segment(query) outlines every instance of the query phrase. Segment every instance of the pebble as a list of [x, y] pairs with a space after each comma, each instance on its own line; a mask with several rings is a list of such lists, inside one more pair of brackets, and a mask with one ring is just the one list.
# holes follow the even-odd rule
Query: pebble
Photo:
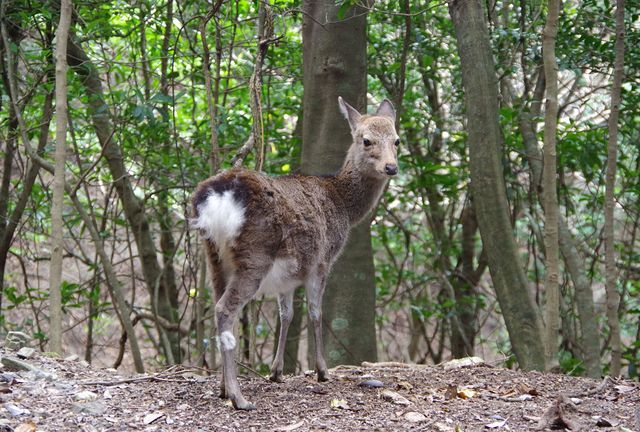
[[89, 391], [81, 391], [74, 396], [75, 400], [80, 401], [90, 401], [94, 400], [98, 398], [98, 396], [96, 393]]
[[415, 423], [422, 422], [427, 420], [426, 416], [421, 413], [417, 412], [407, 412], [404, 416], [405, 419], [410, 422]]
[[79, 402], [73, 403], [71, 407], [73, 412], [77, 414], [100, 415], [105, 413], [107, 408], [105, 404], [99, 400], [89, 402]]
[[21, 347], [17, 353], [17, 357], [24, 359], [28, 359], [33, 357], [36, 351], [34, 348], [28, 347]]
[[384, 386], [384, 383], [378, 380], [372, 379], [358, 383], [360, 384], [357, 384], [361, 387], [370, 388], [380, 388]]
[[16, 405], [10, 403], [6, 403], [5, 402], [4, 407], [12, 416], [16, 417], [27, 414], [30, 414], [30, 410], [22, 408]]

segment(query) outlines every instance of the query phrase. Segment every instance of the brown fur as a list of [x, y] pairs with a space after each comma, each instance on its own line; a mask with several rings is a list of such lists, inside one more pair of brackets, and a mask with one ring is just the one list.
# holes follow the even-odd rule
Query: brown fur
[[[223, 338], [223, 332], [231, 332], [239, 311], [257, 292], [262, 281], [278, 260], [283, 263], [278, 273], [282, 280], [306, 285], [310, 316], [316, 337], [316, 368], [319, 380], [327, 380], [327, 370], [322, 352], [321, 313], [322, 296], [327, 275], [342, 250], [351, 227], [359, 222], [370, 212], [382, 193], [389, 176], [397, 173], [396, 139], [393, 107], [385, 99], [374, 116], [362, 116], [354, 109], [340, 100], [341, 108], [349, 122], [354, 140], [340, 172], [333, 176], [312, 176], [294, 175], [274, 178], [261, 173], [240, 169], [232, 169], [206, 180], [198, 185], [193, 200], [196, 218], [200, 207], [212, 193], [222, 194], [232, 190], [234, 201], [244, 208], [244, 222], [228, 249], [223, 250], [211, 240], [205, 240], [216, 298], [216, 314], [219, 336]], [[292, 318], [293, 289], [278, 293], [282, 326], [278, 348], [272, 367], [271, 380], [281, 381], [286, 334]], [[230, 398], [236, 408], [253, 409], [253, 405], [244, 399], [237, 383], [234, 359], [234, 349], [222, 349], [223, 374], [222, 395]], [[364, 145], [364, 139], [369, 140], [369, 145]]]

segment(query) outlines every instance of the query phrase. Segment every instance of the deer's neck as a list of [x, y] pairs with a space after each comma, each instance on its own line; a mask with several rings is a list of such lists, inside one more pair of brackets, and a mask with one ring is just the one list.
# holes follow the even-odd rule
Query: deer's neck
[[334, 179], [336, 191], [345, 208], [352, 226], [358, 223], [373, 209], [380, 197], [388, 180], [374, 177], [364, 177], [348, 160]]

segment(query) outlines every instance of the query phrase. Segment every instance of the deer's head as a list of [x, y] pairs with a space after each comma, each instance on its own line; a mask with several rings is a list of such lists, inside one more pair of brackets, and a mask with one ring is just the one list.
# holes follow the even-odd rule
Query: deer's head
[[384, 178], [392, 176], [398, 173], [397, 152], [400, 141], [395, 129], [395, 110], [390, 101], [386, 99], [381, 102], [374, 115], [362, 115], [339, 96], [339, 106], [342, 113], [349, 122], [353, 139], [353, 143], [349, 150], [347, 158], [363, 175]]

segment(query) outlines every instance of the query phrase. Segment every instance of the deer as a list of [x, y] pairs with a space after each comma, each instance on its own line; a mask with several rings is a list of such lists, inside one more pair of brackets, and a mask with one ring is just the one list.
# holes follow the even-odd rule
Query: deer
[[345, 245], [351, 227], [359, 223], [373, 210], [391, 177], [398, 173], [397, 151], [400, 141], [395, 128], [395, 109], [388, 99], [383, 100], [373, 115], [362, 114], [339, 97], [339, 109], [348, 122], [353, 140], [340, 170], [333, 175], [317, 176], [296, 174], [274, 177], [259, 172], [236, 168], [225, 171], [199, 183], [193, 195], [194, 228], [199, 230], [207, 256], [215, 298], [215, 316], [221, 359], [220, 397], [229, 399], [237, 410], [252, 410], [257, 407], [243, 396], [238, 382], [235, 360], [236, 339], [233, 331], [238, 315], [247, 302], [262, 295], [276, 295], [281, 323], [278, 342], [269, 377], [273, 382], [283, 382], [285, 344], [289, 326], [292, 321], [294, 291], [300, 286], [305, 286], [309, 317], [315, 337], [315, 368], [318, 382], [328, 381], [329, 375], [323, 352], [322, 317], [322, 301], [328, 274]]

